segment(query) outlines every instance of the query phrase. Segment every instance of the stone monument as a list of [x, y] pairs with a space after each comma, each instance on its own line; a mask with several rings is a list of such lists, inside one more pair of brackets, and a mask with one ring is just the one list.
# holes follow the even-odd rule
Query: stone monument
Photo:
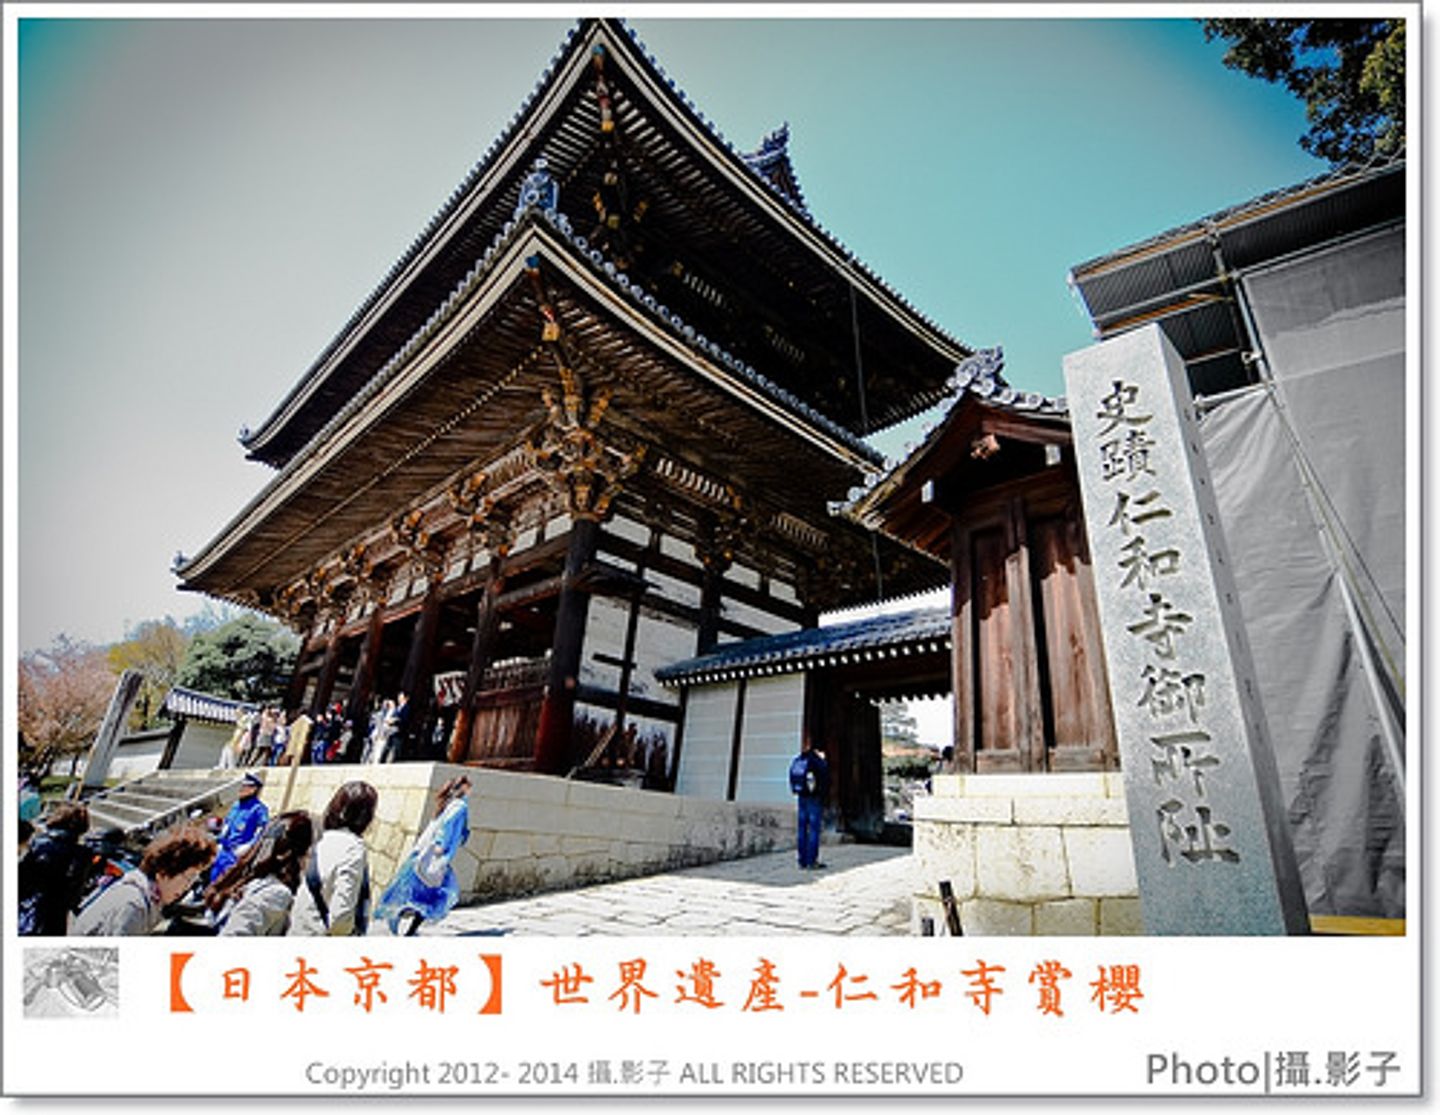
[[1128, 808], [1145, 932], [1157, 935], [1275, 935], [1308, 933], [1308, 917], [1279, 782], [1206, 460], [1203, 456], [1183, 361], [1155, 324], [1068, 355], [1063, 364]]

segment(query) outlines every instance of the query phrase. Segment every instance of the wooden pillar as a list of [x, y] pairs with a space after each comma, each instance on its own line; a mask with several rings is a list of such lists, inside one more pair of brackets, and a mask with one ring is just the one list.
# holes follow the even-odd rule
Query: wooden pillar
[[315, 692], [309, 707], [310, 714], [314, 719], [326, 708], [337, 677], [341, 659], [342, 640], [337, 631], [330, 638], [327, 644]]
[[596, 553], [600, 525], [592, 518], [577, 518], [573, 522], [558, 604], [549, 676], [541, 709], [535, 749], [535, 769], [543, 773], [566, 773], [573, 764], [572, 747], [574, 708], [590, 594], [579, 586], [580, 575]]
[[416, 736], [423, 727], [433, 701], [432, 680], [434, 643], [437, 632], [441, 601], [436, 587], [431, 585], [422, 604], [413, 635], [399, 689], [408, 695], [408, 716], [405, 727], [406, 737], [400, 744], [399, 757], [404, 760], [414, 757], [418, 748]]
[[354, 734], [345, 758], [354, 761], [362, 752], [369, 729], [368, 719], [369, 704], [379, 663], [384, 626], [383, 609], [377, 606], [371, 616], [361, 649], [352, 686], [347, 703], [345, 715], [353, 724]]
[[676, 726], [673, 739], [673, 749], [670, 760], [665, 789], [669, 792], [674, 792], [677, 784], [683, 744], [688, 707], [689, 687], [682, 687], [680, 696], [679, 715], [679, 720]]
[[496, 648], [499, 614], [498, 599], [504, 587], [502, 562], [497, 558], [491, 560], [489, 576], [478, 602], [475, 634], [473, 640], [461, 699], [447, 750], [447, 762], [461, 763], [468, 757], [477, 696], [481, 690], [485, 674], [494, 658]]
[[1036, 637], [1032, 596], [1030, 547], [1024, 500], [1017, 498], [1010, 501], [1007, 508], [1006, 534], [1008, 549], [1005, 566], [1012, 621], [1012, 658], [1015, 663], [1016, 707], [1016, 745], [1025, 771], [1038, 772], [1046, 769], [1046, 740], [1039, 678]]
[[961, 773], [973, 773], [976, 768], [975, 741], [975, 714], [972, 581], [972, 569], [969, 552], [970, 534], [957, 523], [952, 527], [951, 548], [952, 615], [951, 628], [951, 674], [954, 718], [952, 739], [955, 770]]
[[295, 668], [285, 698], [284, 707], [287, 711], [297, 709], [303, 697], [306, 685], [306, 667], [311, 649], [309, 641], [302, 641], [301, 650], [297, 653]]
[[724, 566], [712, 561], [704, 564], [700, 609], [700, 621], [697, 643], [697, 654], [704, 654], [713, 649], [718, 642], [722, 600], [722, 586]]

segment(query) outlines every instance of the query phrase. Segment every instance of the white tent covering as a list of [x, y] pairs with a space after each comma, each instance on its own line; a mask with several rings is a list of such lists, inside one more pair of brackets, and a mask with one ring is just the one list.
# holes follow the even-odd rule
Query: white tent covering
[[1392, 228], [1244, 275], [1244, 299], [1265, 357], [1266, 381], [1205, 405], [1202, 431], [1230, 550], [1311, 914], [1402, 918], [1405, 913], [1405, 590], [1406, 548], [1404, 229]]

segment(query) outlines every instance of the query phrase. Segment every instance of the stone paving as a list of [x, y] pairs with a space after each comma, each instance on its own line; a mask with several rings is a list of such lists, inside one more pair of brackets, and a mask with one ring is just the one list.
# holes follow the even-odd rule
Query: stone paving
[[[796, 864], [793, 850], [532, 897], [458, 908], [438, 924], [422, 926], [421, 935], [528, 935], [532, 936], [637, 935], [908, 935], [912, 892], [909, 849], [844, 843], [825, 845], [821, 852], [826, 869], [803, 872]], [[370, 931], [386, 932], [382, 924]]]

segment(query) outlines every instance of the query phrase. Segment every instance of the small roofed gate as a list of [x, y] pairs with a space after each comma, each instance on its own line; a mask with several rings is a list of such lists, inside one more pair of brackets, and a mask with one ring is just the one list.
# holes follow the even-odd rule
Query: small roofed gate
[[1119, 766], [1083, 513], [1063, 401], [1017, 393], [1003, 382], [999, 350], [987, 350], [970, 359], [957, 371], [958, 399], [924, 445], [858, 504], [855, 517], [951, 564], [955, 768], [965, 773], [1117, 770]]
[[866, 840], [880, 837], [886, 825], [879, 701], [934, 697], [949, 690], [950, 649], [948, 608], [935, 608], [801, 630], [724, 645], [710, 653], [656, 671], [663, 683], [686, 688], [686, 713], [676, 776], [676, 793], [727, 800], [779, 802], [792, 800], [786, 782], [788, 762], [806, 739], [826, 755], [831, 775], [827, 817], [839, 829]]

